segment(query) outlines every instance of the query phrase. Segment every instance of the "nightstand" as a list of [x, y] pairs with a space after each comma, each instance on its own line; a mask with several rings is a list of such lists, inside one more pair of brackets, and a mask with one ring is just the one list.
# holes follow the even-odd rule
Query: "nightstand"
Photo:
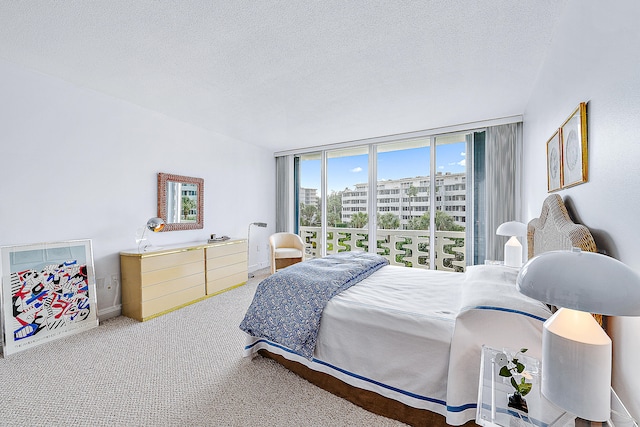
[[611, 420], [607, 423], [598, 423], [575, 419], [570, 415], [547, 400], [540, 392], [541, 361], [521, 353], [517, 358], [526, 366], [525, 370], [531, 375], [532, 389], [525, 397], [528, 408], [528, 413], [524, 413], [509, 407], [507, 403], [508, 395], [513, 393], [514, 389], [507, 378], [502, 377], [498, 374], [500, 367], [495, 364], [495, 356], [499, 353], [506, 353], [510, 360], [517, 351], [510, 349], [499, 350], [484, 346], [482, 350], [476, 424], [487, 427], [500, 427], [531, 426], [541, 427], [562, 426], [601, 426], [624, 427], [638, 427], [638, 425], [628, 413], [613, 390], [611, 390]]

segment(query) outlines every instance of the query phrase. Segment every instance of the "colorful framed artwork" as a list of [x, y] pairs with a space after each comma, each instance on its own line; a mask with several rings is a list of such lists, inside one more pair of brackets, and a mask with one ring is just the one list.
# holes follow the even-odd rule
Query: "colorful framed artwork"
[[588, 178], [587, 128], [587, 118], [586, 103], [582, 102], [560, 128], [560, 132], [562, 152], [562, 188], [573, 186], [586, 182]]
[[548, 192], [552, 192], [561, 189], [562, 179], [562, 151], [560, 133], [559, 129], [547, 142], [547, 168], [548, 188]]
[[0, 268], [2, 283], [0, 295], [3, 353], [5, 357], [49, 341], [67, 336], [98, 326], [95, 278], [91, 241], [86, 240], [2, 247]]

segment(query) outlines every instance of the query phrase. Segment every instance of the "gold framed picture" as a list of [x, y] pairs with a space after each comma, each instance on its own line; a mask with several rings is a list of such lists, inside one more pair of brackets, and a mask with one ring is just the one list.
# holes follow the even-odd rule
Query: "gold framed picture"
[[564, 188], [580, 184], [586, 182], [588, 178], [587, 120], [587, 114], [586, 103], [582, 102], [565, 122], [560, 129], [560, 143], [562, 150], [562, 164], [561, 187]]
[[553, 192], [561, 189], [562, 181], [562, 173], [563, 169], [562, 164], [562, 151], [560, 135], [560, 128], [554, 134], [547, 142], [547, 168], [548, 188], [548, 192]]

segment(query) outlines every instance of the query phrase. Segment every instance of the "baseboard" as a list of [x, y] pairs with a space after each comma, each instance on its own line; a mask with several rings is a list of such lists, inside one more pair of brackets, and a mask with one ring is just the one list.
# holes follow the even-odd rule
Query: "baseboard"
[[121, 315], [121, 306], [119, 303], [118, 305], [98, 310], [98, 317], [100, 321], [102, 321]]
[[249, 266], [248, 267], [248, 272], [253, 272], [261, 269], [270, 267], [270, 263], [269, 261], [265, 261]]

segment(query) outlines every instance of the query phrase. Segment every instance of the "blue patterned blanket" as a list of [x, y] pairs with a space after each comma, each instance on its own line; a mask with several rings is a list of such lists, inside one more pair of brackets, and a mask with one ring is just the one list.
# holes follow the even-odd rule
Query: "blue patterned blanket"
[[259, 337], [281, 344], [307, 358], [311, 359], [316, 342], [321, 316], [325, 306], [331, 298], [367, 277], [380, 268], [388, 264], [387, 260], [382, 256], [365, 252], [343, 252], [295, 264], [268, 277], [258, 285], [254, 298], [240, 326], [241, 329], [252, 336]]

